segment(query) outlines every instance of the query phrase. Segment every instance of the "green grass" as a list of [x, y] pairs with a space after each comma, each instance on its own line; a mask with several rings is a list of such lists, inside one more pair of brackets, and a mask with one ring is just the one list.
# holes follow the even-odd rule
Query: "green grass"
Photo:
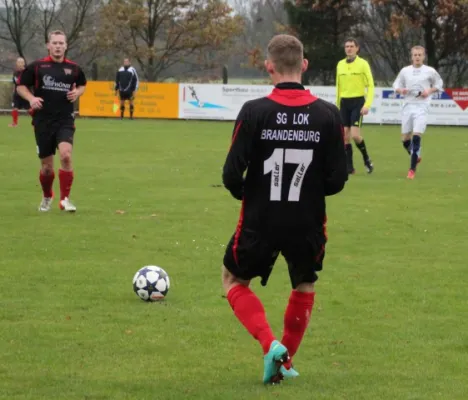
[[[302, 376], [276, 387], [263, 387], [261, 349], [237, 321], [221, 292], [220, 271], [224, 248], [237, 223], [239, 205], [223, 188], [217, 188], [231, 133], [232, 123], [169, 121], [78, 120], [75, 155], [76, 177], [71, 196], [78, 208], [76, 215], [63, 215], [56, 206], [48, 215], [36, 212], [41, 196], [37, 178], [38, 162], [29, 120], [23, 116], [18, 129], [7, 129], [8, 117], [0, 119], [1, 192], [0, 267], [0, 400], [234, 399], [417, 400], [437, 399], [460, 400], [468, 399], [468, 293], [466, 288], [468, 136], [465, 129], [431, 127], [423, 140], [423, 161], [415, 181], [405, 180], [409, 161], [400, 144], [398, 127], [365, 126], [364, 135], [376, 168], [373, 176], [367, 176], [355, 151], [357, 171], [341, 194], [328, 200], [329, 240], [324, 268], [317, 285], [317, 296], [310, 327], [294, 362]], [[165, 303], [150, 304], [140, 301], [132, 290], [131, 280], [137, 269], [148, 264], [160, 265], [170, 273], [172, 286]], [[281, 336], [283, 311], [290, 291], [284, 261], [279, 261], [266, 289], [253, 283], [266, 308], [274, 331]]]

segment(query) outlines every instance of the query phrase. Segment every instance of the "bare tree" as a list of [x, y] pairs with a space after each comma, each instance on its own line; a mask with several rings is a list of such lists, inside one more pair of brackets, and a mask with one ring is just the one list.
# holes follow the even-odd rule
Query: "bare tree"
[[331, 85], [335, 83], [336, 73], [336, 66], [339, 60], [344, 57], [343, 43], [348, 36], [354, 36], [365, 11], [365, 6], [362, 0], [285, 0], [291, 26], [304, 44], [304, 49], [306, 56], [309, 60], [309, 68], [303, 76], [304, 83], [319, 83], [325, 85]]
[[151, 81], [157, 80], [166, 71], [172, 66], [186, 64], [204, 65], [208, 68], [222, 59], [229, 47], [243, 28], [243, 21], [241, 17], [231, 15], [232, 10], [224, 1], [217, 0], [115, 0], [102, 7], [100, 30], [98, 36], [104, 49], [117, 49], [137, 60], [144, 76]]
[[39, 18], [39, 25], [44, 42], [47, 42], [50, 31], [58, 29], [64, 31], [67, 35], [68, 51], [72, 51], [79, 43], [80, 39], [85, 33], [86, 23], [90, 16], [95, 10], [96, 0], [45, 0], [38, 2]]
[[252, 67], [263, 72], [264, 68], [263, 62], [265, 55], [264, 53], [269, 41], [275, 34], [289, 32], [288, 17], [283, 0], [236, 0], [235, 5], [237, 11], [244, 17], [246, 22], [240, 45], [239, 52], [240, 57], [244, 60], [241, 64], [244, 68], [248, 67]]
[[[468, 68], [466, 57], [468, 53], [468, 4], [467, 0], [371, 0], [376, 7], [385, 7], [390, 4], [393, 8], [388, 30], [394, 37], [398, 37], [409, 25], [421, 33], [423, 44], [426, 49], [427, 63], [435, 68], [444, 72], [447, 83], [462, 83]], [[453, 76], [455, 72], [459, 76]]]
[[0, 5], [4, 8], [0, 12], [0, 39], [9, 42], [13, 42], [19, 56], [26, 58], [25, 50], [28, 45], [35, 36], [35, 29], [30, 29], [33, 24], [34, 15], [36, 8], [36, 0], [0, 0]]
[[395, 10], [392, 3], [381, 5], [371, 5], [364, 21], [365, 22], [360, 28], [361, 48], [371, 63], [375, 78], [386, 85], [389, 85], [403, 66], [409, 64], [410, 60], [410, 51], [411, 47], [421, 43], [422, 35], [420, 30], [410, 25], [402, 29], [398, 36], [392, 35], [389, 30], [389, 26], [392, 16]]

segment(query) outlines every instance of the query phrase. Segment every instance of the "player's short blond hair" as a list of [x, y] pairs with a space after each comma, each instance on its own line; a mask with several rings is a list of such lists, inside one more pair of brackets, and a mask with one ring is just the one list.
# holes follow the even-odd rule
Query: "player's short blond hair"
[[49, 32], [48, 37], [48, 42], [50, 42], [53, 35], [63, 35], [65, 38], [65, 42], [67, 41], [67, 37], [65, 33], [63, 31], [59, 30], [56, 30]]
[[302, 73], [302, 65], [304, 57], [304, 50], [303, 45], [299, 39], [291, 35], [284, 34], [280, 34], [273, 37], [268, 44], [267, 49], [267, 57], [274, 65], [276, 70], [279, 74], [296, 73]]
[[415, 45], [417, 46], [413, 46], [411, 49], [411, 54], [413, 54], [413, 51], [416, 50], [422, 50], [425, 55], [426, 51], [424, 47], [420, 45]]

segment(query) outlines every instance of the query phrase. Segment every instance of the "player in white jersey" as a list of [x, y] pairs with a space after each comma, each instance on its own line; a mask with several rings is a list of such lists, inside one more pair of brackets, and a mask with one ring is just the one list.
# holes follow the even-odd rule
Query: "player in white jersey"
[[436, 92], [443, 90], [443, 81], [438, 73], [435, 69], [424, 64], [425, 54], [425, 49], [421, 46], [414, 46], [411, 50], [412, 65], [403, 68], [398, 75], [393, 85], [394, 90], [399, 94], [404, 96], [404, 103], [402, 113], [402, 120], [401, 129], [403, 146], [410, 155], [411, 159], [410, 167], [407, 178], [414, 179], [417, 164], [421, 161], [421, 137], [426, 129], [428, 116], [432, 95]]

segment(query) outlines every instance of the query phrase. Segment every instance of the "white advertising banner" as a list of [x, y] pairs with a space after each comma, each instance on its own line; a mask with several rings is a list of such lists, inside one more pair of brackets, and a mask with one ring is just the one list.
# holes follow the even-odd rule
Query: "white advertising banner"
[[[382, 91], [376, 87], [375, 91], [374, 100], [369, 112], [369, 114], [363, 117], [363, 123], [380, 123], [381, 118], [380, 109], [380, 103]], [[329, 102], [336, 105], [336, 91], [335, 87], [327, 86], [307, 86], [307, 87], [313, 95], [319, 98]]]
[[[191, 84], [181, 83], [179, 87], [179, 119], [198, 119], [235, 120], [243, 104], [249, 100], [266, 96], [272, 91], [273, 85], [251, 85]], [[447, 89], [443, 92], [435, 94], [430, 106], [429, 125], [461, 125], [468, 126], [468, 89]], [[375, 96], [369, 114], [363, 118], [364, 123], [379, 124], [400, 124], [403, 99], [390, 88], [375, 88]], [[336, 94], [335, 87], [329, 86], [307, 86], [313, 95], [331, 103], [336, 104]]]
[[179, 84], [179, 119], [204, 119], [227, 120], [235, 120], [242, 106], [246, 101], [267, 96], [272, 90], [274, 86], [252, 85], [238, 85], [206, 84]]
[[[459, 125], [468, 126], [468, 89], [452, 89], [448, 88], [443, 92], [434, 94], [430, 106], [428, 121], [429, 125]], [[381, 101], [380, 108], [382, 124], [397, 124], [401, 123], [401, 113], [403, 105], [403, 101], [402, 97], [394, 92], [392, 88], [383, 88], [381, 91]]]

